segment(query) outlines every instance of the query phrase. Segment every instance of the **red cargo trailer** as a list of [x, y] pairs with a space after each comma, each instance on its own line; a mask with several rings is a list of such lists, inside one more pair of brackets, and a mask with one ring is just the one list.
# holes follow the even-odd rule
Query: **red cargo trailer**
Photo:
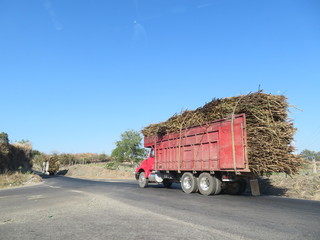
[[139, 182], [141, 188], [147, 187], [149, 182], [154, 182], [163, 183], [167, 188], [174, 182], [181, 182], [182, 190], [187, 193], [199, 192], [205, 195], [219, 194], [222, 189], [227, 189], [230, 193], [237, 194], [244, 191], [246, 184], [246, 178], [251, 175], [248, 164], [247, 149], [246, 126], [245, 114], [240, 114], [224, 119], [184, 129], [177, 132], [161, 136], [150, 136], [144, 138], [144, 146], [151, 149], [149, 156], [136, 170], [136, 178]]

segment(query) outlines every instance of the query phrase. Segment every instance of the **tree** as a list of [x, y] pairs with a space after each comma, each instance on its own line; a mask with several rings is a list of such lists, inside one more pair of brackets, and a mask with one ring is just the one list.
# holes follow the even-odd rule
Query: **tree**
[[9, 143], [8, 134], [4, 132], [1, 132], [0, 135], [0, 144], [8, 144]]
[[32, 150], [32, 156], [35, 156], [43, 154], [39, 151], [37, 150], [36, 150]]
[[19, 141], [16, 141], [16, 143], [23, 144], [27, 144], [32, 145], [31, 141], [30, 141], [26, 139], [23, 139]]
[[99, 161], [103, 162], [107, 160], [109, 157], [107, 154], [103, 153], [101, 155], [100, 153], [98, 157]]
[[299, 154], [302, 156], [302, 157], [309, 160], [313, 158], [317, 161], [320, 161], [320, 152], [316, 152], [311, 150], [306, 149], [304, 150]]
[[132, 130], [128, 130], [121, 134], [121, 140], [116, 142], [116, 148], [112, 151], [111, 158], [115, 159], [118, 162], [138, 162], [142, 160], [145, 154], [145, 149], [143, 148], [141, 143], [142, 139], [141, 134], [137, 131]]

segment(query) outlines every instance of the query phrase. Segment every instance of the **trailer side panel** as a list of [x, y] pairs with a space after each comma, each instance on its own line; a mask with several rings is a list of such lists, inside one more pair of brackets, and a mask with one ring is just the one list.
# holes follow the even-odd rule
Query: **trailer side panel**
[[157, 136], [145, 137], [145, 147], [153, 147], [155, 150], [155, 170], [165, 171], [230, 171], [249, 172], [248, 164], [246, 136], [245, 114], [237, 115], [232, 118], [225, 119], [202, 125], [189, 128], [177, 133], [170, 134], [162, 136]]

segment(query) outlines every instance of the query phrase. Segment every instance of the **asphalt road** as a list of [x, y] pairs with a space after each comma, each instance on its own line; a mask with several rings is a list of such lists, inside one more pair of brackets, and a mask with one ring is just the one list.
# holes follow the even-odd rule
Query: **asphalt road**
[[229, 195], [205, 196], [198, 194], [184, 194], [178, 183], [168, 190], [160, 185], [153, 185], [145, 189], [140, 189], [135, 181], [121, 180], [97, 181], [83, 180], [57, 176], [44, 179], [44, 183], [32, 186], [0, 191], [0, 239], [6, 240], [13, 239], [106, 239], [217, 239], [299, 239], [320, 239], [320, 202], [270, 197], [233, 196]]

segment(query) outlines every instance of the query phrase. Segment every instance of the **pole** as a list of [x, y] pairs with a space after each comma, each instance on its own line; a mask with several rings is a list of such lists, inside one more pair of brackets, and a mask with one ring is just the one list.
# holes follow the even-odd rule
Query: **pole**
[[314, 174], [317, 174], [317, 166], [316, 162], [315, 157], [312, 157], [313, 171]]

